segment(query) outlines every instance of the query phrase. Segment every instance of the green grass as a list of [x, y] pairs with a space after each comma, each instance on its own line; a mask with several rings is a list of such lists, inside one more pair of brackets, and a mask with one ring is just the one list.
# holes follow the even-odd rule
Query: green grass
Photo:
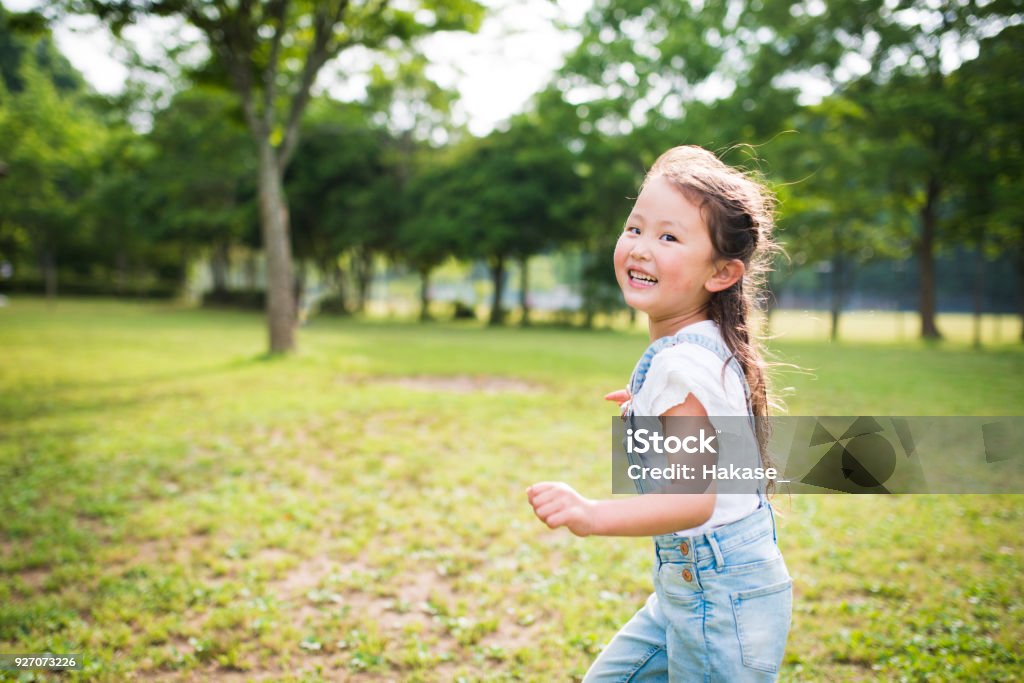
[[[646, 340], [640, 331], [489, 330], [473, 325], [316, 320], [300, 334], [301, 351], [287, 360], [264, 358], [265, 333], [260, 316], [107, 302], [60, 302], [54, 309], [37, 300], [15, 298], [0, 318], [0, 652], [83, 653], [87, 669], [66, 678], [95, 681], [148, 680], [578, 680], [603, 644], [640, 605], [649, 590], [649, 539], [578, 539], [540, 526], [525, 499], [525, 486], [543, 479], [567, 480], [587, 495], [604, 496], [608, 489], [608, 391], [622, 386]], [[1011, 496], [805, 496], [779, 499], [781, 544], [795, 582], [796, 607], [782, 680], [1016, 680], [1022, 671], [1021, 499]], [[776, 379], [792, 414], [1024, 415], [1024, 354], [1005, 324], [1003, 345], [973, 352], [965, 339], [928, 346], [881, 330], [873, 339], [828, 345], [793, 326], [771, 346], [775, 358], [806, 370], [779, 369]]]

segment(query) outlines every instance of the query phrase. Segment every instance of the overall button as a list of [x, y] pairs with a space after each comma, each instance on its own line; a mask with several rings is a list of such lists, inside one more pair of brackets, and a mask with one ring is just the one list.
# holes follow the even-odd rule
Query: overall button
[[684, 580], [688, 582], [692, 581], [693, 577], [692, 572], [687, 568], [682, 571], [681, 575]]
[[680, 544], [679, 548], [682, 554], [684, 555], [688, 555], [689, 551], [689, 544], [685, 541], [684, 541]]

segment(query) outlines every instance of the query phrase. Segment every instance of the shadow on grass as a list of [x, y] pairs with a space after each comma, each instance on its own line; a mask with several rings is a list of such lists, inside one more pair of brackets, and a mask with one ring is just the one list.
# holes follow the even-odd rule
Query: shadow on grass
[[[91, 382], [57, 382], [36, 388], [30, 387], [8, 387], [6, 400], [0, 401], [0, 420], [31, 420], [58, 414], [87, 414], [101, 411], [105, 412], [152, 403], [172, 398], [192, 398], [200, 396], [198, 391], [184, 390], [158, 391], [159, 385], [171, 382], [208, 378], [236, 372], [268, 363], [279, 362], [284, 359], [266, 354], [259, 354], [254, 356], [240, 357], [215, 366], [198, 367], [133, 377]], [[93, 395], [84, 400], [68, 395], [83, 391], [96, 392], [105, 392], [131, 389], [146, 390], [146, 395], [119, 396]]]
[[246, 369], [264, 361], [266, 353], [256, 355], [239, 357], [217, 365], [197, 367], [146, 375], [93, 382], [56, 382], [46, 386], [45, 390], [72, 391], [84, 389], [106, 389], [129, 388], [152, 382], [155, 383], [209, 376]]

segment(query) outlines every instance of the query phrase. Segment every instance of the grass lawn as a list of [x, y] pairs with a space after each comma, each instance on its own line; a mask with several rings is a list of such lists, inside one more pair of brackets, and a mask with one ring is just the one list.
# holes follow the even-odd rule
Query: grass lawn
[[[642, 603], [649, 591], [650, 539], [579, 538], [549, 531], [534, 519], [523, 490], [536, 480], [565, 479], [587, 495], [606, 496], [610, 485], [606, 391], [622, 387], [646, 340], [640, 332], [540, 328], [488, 330], [474, 324], [429, 324], [316, 319], [301, 332], [298, 356], [267, 361], [262, 317], [252, 314], [198, 311], [163, 305], [63, 301], [51, 309], [39, 300], [14, 298], [0, 315], [0, 652], [82, 653], [86, 669], [61, 678], [96, 681], [153, 680], [578, 681], [601, 646]], [[833, 496], [779, 497], [780, 543], [795, 581], [795, 611], [782, 680], [1019, 680], [1024, 672], [1022, 587], [1024, 498], [1013, 496]], [[805, 370], [780, 369], [776, 377], [791, 414], [1024, 415], [1024, 352], [1011, 321], [1003, 327], [1003, 345], [973, 352], [964, 339], [936, 345], [921, 344], [850, 317], [857, 340], [831, 345], [795, 333], [772, 342], [775, 357]], [[24, 673], [19, 680], [49, 680], [45, 674]], [[963, 321], [939, 321], [960, 330]]]

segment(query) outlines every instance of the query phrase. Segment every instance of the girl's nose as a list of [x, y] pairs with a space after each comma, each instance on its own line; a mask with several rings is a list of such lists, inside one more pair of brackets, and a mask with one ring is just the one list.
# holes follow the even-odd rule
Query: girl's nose
[[633, 246], [630, 253], [630, 256], [638, 260], [645, 260], [649, 258], [649, 253], [647, 248], [641, 241], [637, 241]]

